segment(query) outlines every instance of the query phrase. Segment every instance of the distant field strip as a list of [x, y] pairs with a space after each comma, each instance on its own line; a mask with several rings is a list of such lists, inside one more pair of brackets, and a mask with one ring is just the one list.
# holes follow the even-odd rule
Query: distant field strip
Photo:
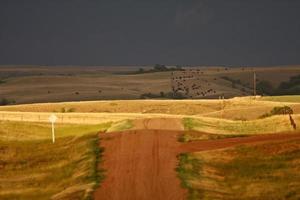
[[[209, 133], [222, 134], [257, 134], [285, 132], [293, 131], [293, 128], [290, 123], [289, 116], [283, 115], [279, 115], [262, 119], [243, 121], [245, 120], [232, 120], [208, 117], [184, 115], [153, 114], [129, 113], [56, 113], [58, 118], [57, 123], [60, 124], [98, 124], [110, 122], [120, 122], [128, 120], [140, 121], [140, 123], [147, 122], [147, 119], [160, 119], [161, 123], [154, 123], [154, 125], [148, 128], [159, 129], [169, 124], [170, 130], [172, 127], [169, 122], [175, 119], [184, 125], [185, 130], [191, 130]], [[32, 122], [49, 123], [48, 117], [53, 113], [31, 112], [0, 112], [0, 121]], [[292, 116], [297, 126], [296, 130], [299, 130], [300, 122], [300, 114], [296, 114]], [[139, 125], [135, 122], [131, 129], [139, 129]], [[118, 126], [124, 126], [121, 124], [114, 123]]]
[[272, 96], [262, 97], [261, 100], [266, 101], [281, 102], [292, 102], [299, 103], [300, 101], [300, 95], [293, 95], [289, 96]]
[[[156, 114], [150, 114], [130, 113], [54, 113], [58, 118], [57, 123], [83, 124], [96, 124], [108, 122], [114, 122], [122, 120], [131, 119], [154, 118], [182, 118], [188, 116], [182, 115], [178, 115]], [[0, 111], [0, 121], [13, 121], [36, 122], [49, 122], [49, 116], [53, 113], [31, 112], [10, 112]]]
[[[85, 113], [89, 116], [90, 121], [96, 120], [98, 122], [95, 116], [101, 113], [100, 117], [102, 122], [103, 115], [107, 116], [124, 115], [128, 118], [128, 114], [137, 116], [137, 114], [153, 115], [157, 114], [176, 115], [204, 116], [209, 117], [231, 119], [237, 120], [240, 119], [251, 120], [259, 118], [262, 115], [269, 112], [276, 106], [288, 106], [292, 108], [295, 114], [300, 114], [300, 102], [286, 102], [264, 101], [260, 96], [255, 99], [252, 97], [237, 97], [232, 99], [220, 100], [128, 100], [106, 101], [96, 101], [74, 102], [51, 103], [31, 104], [4, 106], [0, 106], [0, 112], [36, 112], [42, 113], [40, 117], [43, 118], [43, 113], [55, 113], [62, 116], [59, 120], [64, 122], [68, 117], [73, 119], [76, 112], [77, 122], [82, 120], [78, 119]], [[281, 97], [273, 97], [278, 100], [282, 100]], [[40, 119], [34, 119], [34, 121], [40, 121]], [[87, 122], [79, 122], [83, 124]], [[92, 117], [91, 113], [95, 114]], [[69, 121], [74, 121], [70, 119]]]

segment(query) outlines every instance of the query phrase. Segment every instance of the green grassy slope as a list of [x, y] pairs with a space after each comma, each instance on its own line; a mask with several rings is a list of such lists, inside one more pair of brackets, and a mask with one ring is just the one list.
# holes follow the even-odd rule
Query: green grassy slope
[[252, 199], [262, 199], [266, 200], [277, 199], [300, 199], [299, 169], [300, 155], [300, 140], [292, 141], [277, 143], [269, 143], [253, 146], [240, 146], [233, 148], [186, 154], [179, 156], [180, 162], [177, 170], [179, 178], [182, 180], [182, 185], [189, 190], [189, 194], [188, 199], [194, 200], [199, 199], [232, 199], [230, 200], [241, 199], [249, 200]]
[[[98, 184], [102, 179], [104, 175], [103, 171], [99, 171], [98, 164], [101, 158], [101, 150], [98, 145], [99, 141], [98, 136], [99, 131], [105, 131], [115, 124], [109, 123], [94, 125], [67, 125], [58, 124], [56, 127], [56, 141], [53, 145], [51, 138], [51, 128], [49, 124], [42, 123], [16, 122], [0, 121], [0, 199], [7, 200], [16, 199], [29, 200], [52, 199], [90, 199], [93, 191]], [[125, 122], [114, 126], [119, 130], [127, 127]]]
[[[201, 117], [195, 118], [184, 118], [183, 121], [186, 130], [193, 130], [203, 132], [219, 134], [235, 134], [239, 135], [246, 134], [244, 135], [253, 134], [263, 134], [283, 132], [290, 132], [295, 131], [290, 123], [289, 116], [284, 115], [273, 116], [268, 118], [246, 121], [233, 121], [231, 120]], [[293, 115], [294, 121], [295, 119], [296, 124], [300, 124], [300, 115]], [[299, 125], [296, 129], [299, 130]]]

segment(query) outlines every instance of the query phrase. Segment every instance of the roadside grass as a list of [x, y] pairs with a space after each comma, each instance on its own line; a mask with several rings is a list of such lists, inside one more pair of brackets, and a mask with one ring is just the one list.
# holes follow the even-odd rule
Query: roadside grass
[[17, 199], [27, 200], [44, 199], [88, 199], [92, 193], [93, 189], [103, 177], [102, 172], [97, 172], [97, 164], [102, 153], [97, 150], [97, 136], [93, 133], [78, 137], [68, 137], [58, 138], [54, 145], [48, 140], [22, 141], [1, 141], [0, 145], [1, 149], [0, 154], [0, 199], [6, 200]]
[[178, 177], [181, 181], [181, 186], [186, 189], [188, 189], [188, 199], [199, 199], [203, 196], [201, 195], [202, 191], [193, 188], [193, 186], [190, 182], [190, 180], [196, 179], [196, 180], [201, 178], [201, 160], [198, 159], [191, 156], [191, 155], [187, 153], [183, 153], [177, 156], [177, 157], [179, 161], [179, 165], [177, 166], [176, 170]]
[[[291, 125], [288, 115], [281, 115], [279, 116], [273, 116], [268, 118], [246, 121], [235, 121], [222, 119], [198, 117], [199, 118], [184, 118], [183, 123], [185, 130], [190, 131], [197, 131], [215, 134], [232, 135], [240, 135], [263, 134], [284, 132], [291, 132], [295, 131]], [[293, 115], [294, 121], [295, 119], [296, 124], [300, 124], [300, 115]], [[296, 130], [299, 130], [299, 125]]]
[[[48, 123], [34, 123], [30, 122], [26, 123], [22, 122], [4, 121], [0, 121], [0, 140], [18, 140], [22, 141], [26, 140], [45, 139], [49, 138], [51, 141], [51, 125]], [[55, 132], [57, 138], [71, 136], [75, 136], [77, 137], [88, 133], [92, 133], [104, 131], [108, 129], [113, 123], [110, 122], [106, 123], [98, 124], [94, 125], [90, 125], [62, 124], [55, 124]]]
[[133, 124], [131, 120], [123, 120], [119, 122], [117, 122], [115, 123], [110, 126], [107, 130], [107, 132], [116, 132], [129, 129], [133, 127]]
[[178, 137], [178, 141], [181, 142], [199, 141], [210, 140], [215, 140], [229, 138], [243, 137], [247, 137], [247, 135], [243, 134], [225, 134], [227, 135], [221, 134], [214, 134], [208, 133], [194, 132], [190, 132], [188, 131], [183, 134], [182, 134]]
[[[53, 145], [51, 138], [51, 128], [49, 124], [43, 123], [16, 122], [2, 121], [0, 123], [0, 200], [6, 200], [17, 199], [24, 200], [57, 199], [63, 200], [72, 199], [84, 199], [88, 200], [92, 199], [92, 194], [94, 190], [104, 178], [105, 172], [99, 168], [99, 163], [101, 167], [101, 158], [103, 149], [99, 148], [99, 139], [98, 134], [101, 130], [104, 132], [114, 124], [112, 123], [107, 123], [95, 125], [81, 125], [57, 124], [56, 129], [56, 141]], [[122, 126], [118, 129], [126, 128], [126, 126]]]
[[227, 149], [207, 151], [180, 155], [177, 170], [178, 175], [182, 182], [183, 187], [188, 188], [188, 199], [194, 200], [195, 199], [262, 199], [266, 200], [271, 199], [300, 199], [300, 176], [299, 172], [300, 156], [300, 140], [277, 143], [270, 143], [260, 144], [253, 146], [240, 146]]

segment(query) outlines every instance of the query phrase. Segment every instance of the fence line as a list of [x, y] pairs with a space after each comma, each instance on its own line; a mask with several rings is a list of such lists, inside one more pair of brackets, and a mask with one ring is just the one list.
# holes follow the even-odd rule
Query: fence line
[[[74, 114], [70, 115], [61, 113], [56, 114], [58, 118], [57, 123], [63, 123], [90, 124], [94, 124], [106, 122], [111, 121], [115, 121], [123, 118], [124, 117], [116, 116], [108, 116], [100, 115], [78, 114]], [[7, 121], [36, 122], [41, 122], [41, 123], [45, 122], [49, 122], [49, 117], [51, 113], [34, 113], [8, 112], [4, 112], [6, 113], [1, 113], [1, 120], [3, 121]]]
[[[172, 118], [182, 117], [182, 115], [155, 114], [151, 114], [129, 113], [54, 113], [58, 117], [57, 122], [58, 123], [82, 124], [96, 124], [127, 119], [148, 118], [154, 118], [159, 117], [159, 118], [163, 117]], [[5, 121], [13, 121], [32, 122], [49, 123], [49, 118], [52, 113], [36, 112], [18, 112], [4, 111], [0, 111], [0, 120]]]

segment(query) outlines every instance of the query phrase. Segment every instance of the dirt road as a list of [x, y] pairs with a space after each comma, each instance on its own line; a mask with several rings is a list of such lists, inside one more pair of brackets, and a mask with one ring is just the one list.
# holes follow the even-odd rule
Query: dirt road
[[156, 131], [146, 130], [141, 132], [137, 131], [128, 131], [120, 133], [105, 134], [101, 134], [101, 146], [105, 148], [104, 155], [104, 161], [101, 167], [107, 170], [107, 177], [96, 192], [95, 195], [95, 199], [100, 200], [126, 200], [165, 199], [180, 200], [185, 198], [185, 192], [180, 186], [180, 180], [176, 178], [175, 168], [177, 164], [176, 156], [180, 145], [177, 141], [178, 132], [168, 131]]
[[178, 142], [177, 139], [182, 132], [178, 131], [165, 131], [143, 130], [141, 131], [128, 131], [116, 133], [104, 134], [100, 134], [101, 140], [101, 147], [105, 148], [103, 161], [100, 165], [101, 168], [106, 170], [106, 177], [94, 195], [96, 200], [175, 200], [180, 200], [185, 199], [187, 192], [180, 185], [180, 181], [177, 177], [175, 169], [178, 161], [176, 157], [179, 153], [186, 152], [208, 150], [233, 146], [241, 144], [247, 144], [270, 141], [274, 142], [278, 141], [294, 139], [300, 139], [300, 134], [284, 134], [256, 136], [206, 141], [193, 142], [185, 144]]

